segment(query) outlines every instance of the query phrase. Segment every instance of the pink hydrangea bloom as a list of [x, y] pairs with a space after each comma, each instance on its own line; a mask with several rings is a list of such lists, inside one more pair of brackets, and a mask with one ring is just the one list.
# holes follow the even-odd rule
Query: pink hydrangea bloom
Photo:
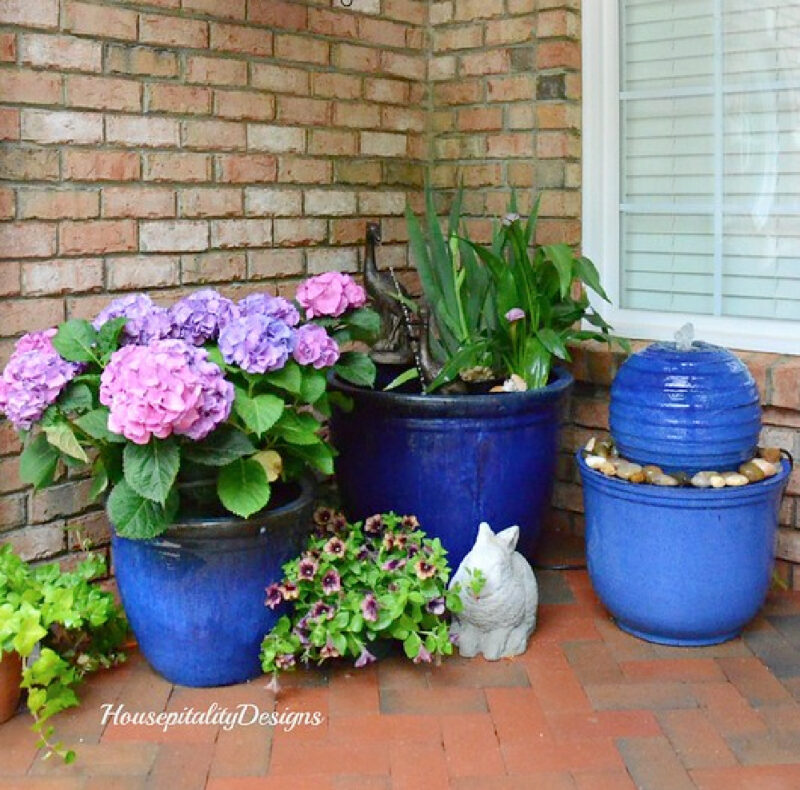
[[296, 295], [297, 302], [304, 308], [308, 319], [321, 316], [338, 317], [349, 309], [361, 307], [366, 303], [366, 293], [363, 287], [356, 283], [350, 275], [337, 272], [327, 272], [305, 280], [298, 288]]
[[301, 365], [313, 365], [317, 370], [334, 365], [340, 356], [339, 348], [335, 340], [329, 336], [323, 327], [312, 324], [306, 324], [298, 329], [295, 333], [295, 340], [293, 354], [294, 359]]
[[202, 439], [229, 416], [233, 400], [233, 386], [225, 380], [218, 366], [208, 361], [206, 351], [180, 340], [155, 340], [146, 346], [125, 346], [115, 351], [101, 377], [100, 401], [110, 409], [108, 428], [137, 444], [146, 444], [152, 436], [163, 439], [173, 434], [185, 435], [197, 440]]
[[57, 330], [50, 329], [25, 335], [18, 342], [0, 378], [0, 412], [4, 413], [17, 430], [28, 430], [39, 421], [47, 408], [55, 402], [63, 389], [80, 370], [82, 366], [65, 360], [55, 351], [51, 341]]

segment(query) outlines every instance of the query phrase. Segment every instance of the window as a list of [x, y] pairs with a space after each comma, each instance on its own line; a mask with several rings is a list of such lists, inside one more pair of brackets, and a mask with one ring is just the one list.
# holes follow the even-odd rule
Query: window
[[736, 348], [800, 353], [800, 0], [594, 0], [583, 4], [584, 79], [583, 178], [584, 251], [599, 265], [614, 305], [610, 320], [621, 335], [668, 340], [684, 321], [693, 320], [699, 337]]

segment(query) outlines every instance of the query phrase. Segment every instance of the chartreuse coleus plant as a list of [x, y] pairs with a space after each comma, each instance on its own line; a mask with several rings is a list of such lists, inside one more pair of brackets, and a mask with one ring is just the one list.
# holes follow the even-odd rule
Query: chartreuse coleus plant
[[[443, 366], [434, 381], [425, 383], [429, 392], [453, 380], [468, 369], [484, 368], [488, 378], [506, 379], [517, 375], [530, 390], [547, 385], [554, 358], [570, 360], [567, 342], [588, 339], [615, 342], [627, 349], [628, 343], [610, 334], [611, 327], [590, 304], [587, 288], [608, 302], [595, 265], [565, 243], [540, 245], [535, 242], [539, 208], [539, 199], [525, 222], [516, 212], [516, 198], [512, 196], [508, 214], [496, 225], [490, 246], [473, 243], [461, 229], [461, 190], [455, 196], [445, 232], [441, 228], [431, 188], [427, 186], [425, 228], [409, 208], [405, 209], [412, 255], [431, 314], [432, 330], [428, 339], [432, 354]], [[592, 329], [581, 329], [581, 321], [587, 322]]]
[[45, 758], [57, 753], [68, 763], [75, 759], [75, 753], [53, 738], [53, 728], [48, 722], [51, 717], [65, 709], [80, 704], [75, 689], [86, 674], [101, 667], [108, 667], [125, 659], [120, 649], [128, 632], [127, 622], [112, 595], [92, 584], [92, 580], [105, 574], [105, 560], [92, 554], [71, 572], [62, 572], [56, 563], [31, 567], [14, 552], [9, 544], [0, 547], [0, 654], [16, 652], [23, 658], [22, 688], [27, 689], [27, 706], [34, 719], [33, 729], [39, 736], [38, 747], [45, 749]]
[[91, 467], [93, 498], [107, 493], [107, 512], [118, 534], [130, 538], [151, 538], [163, 532], [175, 519], [180, 506], [178, 480], [205, 478], [215, 504], [245, 519], [268, 505], [275, 480], [291, 481], [312, 470], [328, 475], [333, 471], [334, 451], [321, 428], [336, 394], [327, 392], [327, 373], [332, 367], [340, 377], [359, 385], [372, 385], [376, 369], [366, 353], [341, 349], [346, 343], [371, 341], [381, 326], [377, 314], [365, 306], [366, 293], [349, 275], [331, 272], [305, 280], [298, 288], [295, 301], [255, 292], [236, 303], [209, 289], [193, 293], [166, 309], [155, 305], [147, 295], [137, 294], [115, 300], [92, 321], [70, 320], [53, 329], [23, 336], [0, 378], [0, 408], [25, 437], [20, 463], [21, 478], [39, 488], [52, 483], [61, 464]]
[[406, 656], [416, 663], [429, 662], [454, 650], [449, 633], [450, 613], [462, 610], [457, 588], [446, 589], [450, 573], [445, 551], [438, 539], [428, 539], [414, 516], [378, 515], [350, 525], [342, 515], [321, 507], [314, 516], [316, 527], [302, 555], [284, 565], [284, 579], [268, 587], [266, 605], [274, 609], [285, 601], [292, 604], [291, 614], [284, 614], [263, 641], [261, 655], [263, 669], [276, 680], [278, 673], [311, 662], [320, 664], [329, 658], [354, 657], [356, 668], [375, 662], [374, 645], [388, 639], [401, 643]]

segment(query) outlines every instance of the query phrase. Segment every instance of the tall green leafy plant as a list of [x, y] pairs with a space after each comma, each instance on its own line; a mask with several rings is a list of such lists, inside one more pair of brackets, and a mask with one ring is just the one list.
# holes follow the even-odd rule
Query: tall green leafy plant
[[[490, 246], [482, 246], [459, 234], [461, 193], [456, 196], [448, 222], [447, 241], [440, 228], [430, 187], [426, 189], [426, 234], [417, 219], [407, 208], [407, 219], [412, 252], [432, 318], [434, 342], [431, 349], [443, 364], [440, 374], [427, 386], [429, 392], [452, 380], [469, 368], [478, 365], [489, 367], [498, 379], [517, 375], [531, 390], [547, 385], [554, 359], [570, 360], [568, 342], [589, 339], [617, 343], [627, 349], [627, 342], [611, 335], [611, 327], [591, 305], [587, 289], [609, 302], [594, 264], [565, 243], [542, 245], [535, 244], [539, 199], [525, 222], [516, 212], [516, 201], [512, 198], [510, 211], [495, 228]], [[580, 328], [583, 320], [592, 328]]]

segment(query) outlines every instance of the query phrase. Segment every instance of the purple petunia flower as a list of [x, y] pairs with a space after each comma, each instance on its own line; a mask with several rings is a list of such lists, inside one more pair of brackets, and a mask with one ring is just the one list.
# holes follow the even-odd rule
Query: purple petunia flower
[[416, 529], [420, 527], [420, 523], [418, 519], [415, 515], [406, 515], [402, 517], [401, 522], [402, 527], [410, 531]]
[[253, 315], [257, 315], [279, 319], [291, 327], [296, 326], [300, 320], [300, 316], [296, 307], [285, 298], [264, 293], [255, 293], [249, 295], [238, 302], [236, 306], [240, 315], [244, 317]]
[[312, 324], [306, 324], [298, 329], [295, 334], [295, 344], [293, 352], [294, 359], [301, 365], [311, 365], [316, 369], [320, 369], [334, 365], [339, 358], [340, 354], [338, 345], [334, 339], [329, 336], [323, 327]]
[[308, 557], [304, 557], [299, 561], [298, 568], [298, 576], [303, 579], [309, 580], [313, 579], [318, 568], [318, 562], [313, 559]]
[[436, 567], [435, 565], [424, 560], [420, 559], [414, 566], [418, 578], [423, 579], [432, 578], [436, 573]]
[[424, 645], [421, 645], [418, 654], [413, 658], [413, 663], [417, 664], [422, 663], [431, 663], [432, 659], [432, 654], [426, 649]]
[[341, 590], [341, 579], [338, 573], [335, 569], [329, 569], [324, 575], [322, 579], [322, 589], [325, 594], [331, 594]]
[[510, 323], [516, 322], [525, 318], [525, 312], [520, 308], [512, 308], [505, 313], [505, 319]]
[[364, 529], [365, 533], [373, 535], [379, 534], [383, 531], [384, 525], [383, 520], [381, 515], [377, 514], [367, 518], [364, 523]]
[[314, 511], [313, 518], [314, 523], [319, 526], [324, 526], [328, 525], [334, 516], [334, 512], [332, 508], [325, 506], [320, 506]]
[[19, 340], [0, 378], [0, 412], [4, 413], [17, 430], [27, 430], [40, 420], [47, 408], [55, 402], [63, 389], [80, 370], [82, 366], [65, 360], [55, 351], [51, 341], [56, 333], [55, 328], [41, 332], [30, 333]]
[[362, 668], [376, 661], [376, 657], [373, 655], [364, 647], [358, 659], [355, 661], [354, 666], [357, 668]]
[[124, 346], [113, 353], [108, 365], [101, 375], [100, 402], [110, 408], [108, 428], [138, 444], [146, 444], [152, 436], [165, 438], [172, 434], [185, 435], [196, 440], [202, 439], [229, 416], [233, 401], [233, 385], [225, 380], [219, 367], [208, 361], [206, 351], [179, 340], [164, 339], [154, 341], [145, 346], [135, 345]]
[[280, 585], [280, 590], [285, 601], [286, 600], [296, 600], [300, 594], [296, 584], [288, 580], [284, 580]]
[[420, 551], [421, 546], [417, 543], [411, 543], [407, 545], [406, 553], [408, 558], [410, 559], [416, 556]]
[[145, 294], [133, 294], [113, 300], [93, 321], [93, 327], [98, 331], [107, 321], [120, 317], [125, 317], [127, 321], [121, 336], [122, 344], [146, 345], [155, 340], [168, 337], [172, 327], [168, 311], [163, 308], [156, 306], [152, 299]]
[[312, 606], [308, 613], [308, 617], [311, 619], [318, 619], [323, 617], [328, 620], [332, 618], [335, 612], [335, 607], [321, 601], [317, 601]]
[[255, 314], [233, 320], [221, 328], [218, 342], [220, 351], [227, 363], [237, 365], [249, 373], [263, 373], [278, 370], [284, 367], [292, 351], [294, 340], [293, 333], [288, 324], [277, 318]]
[[320, 650], [320, 658], [324, 659], [327, 658], [338, 658], [341, 654], [337, 648], [333, 644], [329, 639], [326, 643]]
[[362, 562], [374, 558], [374, 554], [370, 551], [368, 547], [362, 545], [358, 550], [355, 556], [357, 560]]
[[437, 616], [444, 614], [445, 610], [445, 601], [444, 597], [437, 597], [427, 602], [426, 606], [426, 610], [430, 613]]
[[295, 666], [296, 662], [294, 654], [290, 653], [277, 655], [275, 658], [275, 665], [278, 670], [286, 670]]
[[272, 583], [266, 589], [267, 596], [266, 598], [265, 605], [271, 609], [275, 609], [283, 600], [283, 597], [280, 585], [276, 583]]
[[334, 536], [325, 543], [323, 550], [325, 553], [333, 555], [337, 557], [341, 557], [345, 554], [346, 546], [344, 542], [338, 537]]
[[360, 607], [364, 620], [374, 622], [377, 620], [378, 616], [379, 605], [377, 599], [373, 593], [368, 593], [363, 597]]
[[201, 289], [183, 298], [169, 308], [168, 313], [171, 326], [170, 335], [175, 338], [182, 339], [194, 345], [202, 345], [206, 342], [217, 338], [221, 327], [238, 317], [238, 312], [233, 302], [212, 289]]
[[406, 563], [406, 559], [402, 559], [394, 558], [383, 563], [381, 567], [385, 571], [390, 571], [401, 570], [405, 567]]

